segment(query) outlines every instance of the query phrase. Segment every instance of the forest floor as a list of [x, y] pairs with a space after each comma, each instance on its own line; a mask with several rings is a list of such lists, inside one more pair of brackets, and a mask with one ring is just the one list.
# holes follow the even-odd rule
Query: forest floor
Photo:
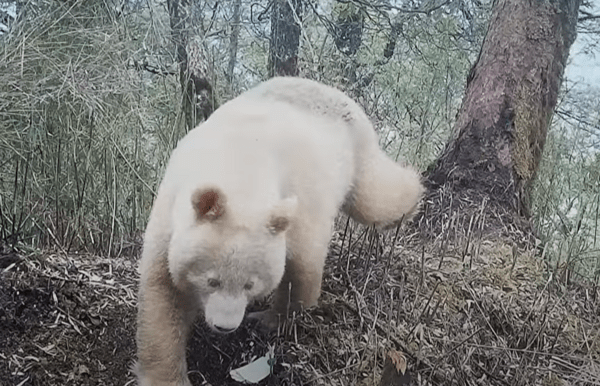
[[[407, 360], [407, 373], [394, 385], [600, 385], [600, 289], [590, 285], [567, 283], [567, 271], [552, 270], [533, 253], [496, 240], [467, 240], [440, 248], [421, 243], [415, 235], [397, 235], [395, 230], [382, 232], [341, 222], [334, 235], [327, 261], [320, 306], [294, 317], [277, 332], [266, 333], [248, 320], [234, 334], [218, 335], [208, 332], [200, 320], [188, 349], [190, 379], [194, 385], [239, 385], [229, 375], [230, 370], [244, 365], [264, 355], [273, 347], [276, 358], [272, 373], [258, 385], [345, 385], [378, 386], [386, 356], [392, 353]], [[135, 327], [137, 284], [137, 256], [105, 258], [85, 254], [37, 253], [0, 255], [0, 385], [131, 385], [135, 383], [130, 369], [135, 356]], [[266, 302], [254, 307], [265, 308]]]

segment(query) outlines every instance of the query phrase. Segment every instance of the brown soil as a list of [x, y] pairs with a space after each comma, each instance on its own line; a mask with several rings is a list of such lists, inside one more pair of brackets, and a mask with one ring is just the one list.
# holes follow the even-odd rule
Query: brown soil
[[[0, 385], [121, 385], [134, 383], [130, 368], [135, 357], [135, 329], [137, 277], [135, 260], [105, 259], [93, 256], [63, 256], [54, 254], [23, 258], [13, 254], [0, 258], [0, 267], [5, 270], [0, 281], [0, 350]], [[195, 385], [238, 385], [229, 376], [229, 370], [239, 367], [265, 354], [270, 344], [276, 344], [278, 337], [270, 337], [248, 321], [232, 335], [215, 335], [198, 323], [189, 352], [190, 378]], [[280, 362], [274, 367], [274, 374], [264, 381], [261, 385], [293, 385], [290, 371], [284, 367], [285, 359], [280, 350], [276, 350]], [[298, 382], [302, 378], [296, 375]]]
[[[272, 374], [258, 385], [378, 385], [386, 355], [392, 349], [406, 357], [412, 385], [600, 385], [600, 292], [592, 285], [573, 285], [565, 280], [567, 271], [552, 270], [530, 252], [518, 250], [497, 240], [493, 242], [473, 237], [442, 242], [443, 250], [402, 234], [396, 241], [396, 230], [380, 233], [343, 222], [335, 234], [327, 264], [320, 306], [294, 318], [279, 331], [268, 334], [249, 321], [232, 335], [214, 335], [199, 323], [189, 346], [188, 359], [191, 380], [194, 385], [239, 385], [229, 377], [229, 371], [266, 354], [270, 346], [274, 346], [276, 361]], [[135, 258], [104, 258], [88, 255], [34, 254], [0, 256], [0, 385], [130, 385], [135, 383], [130, 368], [135, 357], [135, 327], [137, 275]]]

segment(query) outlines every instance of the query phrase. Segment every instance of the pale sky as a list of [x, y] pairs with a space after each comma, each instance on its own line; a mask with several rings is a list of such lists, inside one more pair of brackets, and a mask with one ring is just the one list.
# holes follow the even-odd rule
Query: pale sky
[[600, 52], [596, 53], [595, 57], [585, 54], [581, 52], [583, 46], [580, 42], [576, 41], [571, 48], [571, 60], [566, 69], [567, 76], [570, 81], [580, 83], [583, 85], [592, 85], [600, 88]]
[[[567, 78], [572, 82], [581, 83], [582, 86], [591, 85], [600, 88], [600, 51], [598, 48], [594, 58], [594, 56], [584, 54], [582, 51], [584, 47], [584, 39], [589, 38], [582, 34], [579, 34], [576, 41], [571, 48], [570, 55], [570, 64], [567, 66], [566, 71]], [[593, 7], [592, 12], [594, 14], [600, 14], [600, 0], [592, 0]]]

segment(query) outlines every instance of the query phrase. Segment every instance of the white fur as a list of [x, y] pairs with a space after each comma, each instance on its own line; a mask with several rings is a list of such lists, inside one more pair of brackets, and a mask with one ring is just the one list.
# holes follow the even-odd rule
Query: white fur
[[205, 318], [207, 323], [211, 328], [215, 328], [219, 332], [226, 332], [235, 330], [241, 323], [244, 317], [245, 311], [248, 301], [245, 296], [236, 296], [226, 295], [217, 291], [207, 297], [205, 305]]
[[187, 385], [185, 346], [190, 327], [198, 311], [202, 312], [208, 325], [222, 331], [235, 329], [241, 323], [247, 303], [276, 289], [271, 317], [315, 305], [319, 294], [324, 263], [334, 218], [341, 207], [360, 222], [382, 226], [391, 224], [414, 211], [423, 189], [417, 173], [393, 162], [379, 150], [375, 133], [366, 115], [353, 101], [337, 90], [308, 80], [291, 78], [275, 78], [223, 105], [204, 123], [187, 135], [173, 152], [150, 217], [140, 267], [141, 275], [137, 341], [139, 362], [138, 377], [142, 385]]

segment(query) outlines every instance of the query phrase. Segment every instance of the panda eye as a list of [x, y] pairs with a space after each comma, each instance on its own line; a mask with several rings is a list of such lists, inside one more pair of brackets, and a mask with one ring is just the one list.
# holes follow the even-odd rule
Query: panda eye
[[248, 291], [252, 289], [254, 284], [253, 282], [249, 282], [244, 285], [244, 290], [247, 290]]
[[212, 288], [216, 289], [220, 287], [221, 286], [221, 282], [217, 279], [211, 278], [209, 279], [208, 280], [208, 285]]

